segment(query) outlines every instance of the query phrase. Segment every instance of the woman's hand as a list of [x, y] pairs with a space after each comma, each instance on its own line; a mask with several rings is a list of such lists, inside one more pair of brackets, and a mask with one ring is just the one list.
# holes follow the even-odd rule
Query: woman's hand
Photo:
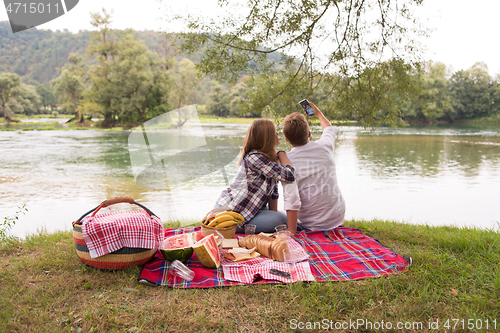
[[293, 166], [292, 165], [285, 152], [283, 151], [278, 151], [277, 156], [278, 154], [278, 159], [279, 159], [282, 166], [287, 165]]

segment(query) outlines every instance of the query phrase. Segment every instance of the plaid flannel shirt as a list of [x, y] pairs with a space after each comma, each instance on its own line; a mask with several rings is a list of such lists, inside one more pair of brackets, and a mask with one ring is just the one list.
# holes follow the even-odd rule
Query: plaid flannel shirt
[[269, 200], [278, 199], [279, 196], [278, 191], [277, 181], [288, 183], [295, 181], [294, 167], [287, 165], [281, 166], [277, 163], [270, 161], [268, 157], [257, 151], [252, 151], [245, 156], [242, 161], [238, 172], [229, 188], [223, 191], [218, 199], [214, 208], [225, 206], [230, 207], [233, 211], [238, 212], [245, 218], [245, 223], [248, 222], [267, 204]]

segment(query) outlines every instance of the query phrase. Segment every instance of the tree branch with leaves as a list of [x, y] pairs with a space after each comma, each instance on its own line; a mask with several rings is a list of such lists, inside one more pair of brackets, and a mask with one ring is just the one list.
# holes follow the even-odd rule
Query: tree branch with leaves
[[[290, 0], [247, 0], [243, 6], [242, 1], [219, 0], [220, 13], [217, 18], [206, 18], [187, 15], [177, 17], [187, 23], [189, 30], [185, 35], [183, 47], [193, 52], [204, 51], [197, 67], [201, 72], [223, 81], [236, 82], [244, 74], [253, 76], [260, 83], [260, 88], [253, 92], [252, 107], [261, 110], [266, 106], [284, 105], [283, 113], [287, 113], [290, 108], [295, 109], [297, 100], [306, 97], [314, 99], [320, 88], [320, 95], [328, 99], [331, 107], [336, 107], [334, 102], [340, 99], [349, 100], [357, 99], [359, 105], [364, 104], [363, 109], [345, 110], [344, 115], [351, 113], [372, 123], [378, 121], [394, 121], [396, 117], [389, 111], [383, 118], [379, 104], [370, 105], [369, 101], [380, 91], [363, 87], [362, 80], [380, 86], [388, 79], [369, 76], [384, 67], [390, 66], [393, 73], [410, 76], [412, 67], [418, 67], [418, 38], [426, 34], [412, 15], [412, 8], [421, 4], [423, 0], [347, 0], [343, 1], [321, 0], [298, 1]], [[402, 86], [397, 84], [413, 84], [412, 79], [402, 80], [398, 79], [391, 85], [386, 85], [390, 91], [386, 94], [397, 94], [415, 90], [416, 86]], [[385, 110], [394, 106], [384, 105]]]

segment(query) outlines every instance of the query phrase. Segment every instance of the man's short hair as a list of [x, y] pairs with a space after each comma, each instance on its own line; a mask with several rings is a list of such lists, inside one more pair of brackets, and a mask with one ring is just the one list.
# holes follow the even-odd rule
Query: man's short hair
[[307, 121], [305, 117], [302, 113], [296, 112], [286, 116], [282, 125], [284, 137], [294, 146], [302, 146], [307, 144], [309, 135], [309, 126]]

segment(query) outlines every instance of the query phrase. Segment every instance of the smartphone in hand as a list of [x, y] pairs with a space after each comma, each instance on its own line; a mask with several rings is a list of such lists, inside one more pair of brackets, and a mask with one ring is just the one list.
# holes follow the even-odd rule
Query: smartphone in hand
[[314, 112], [312, 107], [309, 103], [307, 99], [305, 99], [299, 102], [299, 103], [302, 107], [307, 115], [310, 116], [314, 115]]

